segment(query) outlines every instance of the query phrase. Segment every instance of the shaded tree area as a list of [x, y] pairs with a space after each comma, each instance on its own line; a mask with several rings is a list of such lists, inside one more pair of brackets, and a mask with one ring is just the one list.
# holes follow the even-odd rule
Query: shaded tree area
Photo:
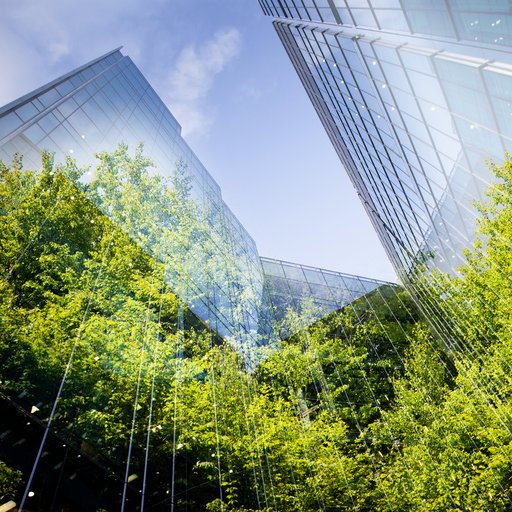
[[[296, 333], [268, 351], [254, 371], [247, 371], [244, 357], [197, 318], [178, 297], [176, 274], [193, 272], [186, 260], [205, 239], [203, 223], [181, 163], [169, 184], [150, 171], [152, 164], [138, 148], [132, 157], [122, 145], [115, 153], [99, 155], [99, 165], [89, 176], [70, 160], [58, 166], [44, 153], [41, 171], [23, 170], [19, 159], [0, 169], [0, 268], [0, 393], [5, 414], [0, 424], [0, 500], [21, 500], [46, 425], [51, 422], [49, 436], [38, 462], [25, 510], [119, 510], [123, 496], [129, 510], [205, 510], [210, 511], [431, 510], [507, 510], [511, 508], [511, 317], [512, 163], [494, 169], [501, 182], [490, 189], [488, 203], [480, 205], [479, 236], [458, 278], [441, 277], [432, 293], [456, 322], [458, 341], [447, 348], [431, 335], [408, 294], [398, 286], [382, 286], [306, 329], [307, 303], [299, 316], [290, 310], [282, 330]], [[163, 235], [158, 223], [168, 226]]]
[[381, 480], [391, 503], [398, 510], [510, 510], [512, 506], [511, 366], [512, 262], [512, 163], [509, 155], [503, 166], [491, 165], [497, 181], [487, 189], [487, 201], [475, 205], [480, 214], [474, 247], [465, 251], [467, 263], [459, 268], [459, 276], [455, 278], [433, 272], [422, 282], [447, 317], [445, 339], [448, 349], [440, 353], [432, 342], [430, 334], [422, 328], [411, 345], [404, 377], [395, 383], [396, 399], [394, 407], [383, 415], [383, 419], [371, 427], [375, 444], [385, 454]]
[[[162, 180], [149, 174], [150, 162], [138, 151], [131, 158], [124, 146], [112, 155], [102, 154], [94, 175], [85, 186], [78, 181], [88, 170], [77, 168], [72, 160], [55, 167], [50, 154], [43, 154], [42, 169], [38, 172], [23, 170], [19, 158], [9, 167], [0, 168], [0, 205], [3, 229], [0, 234], [2, 277], [0, 288], [0, 359], [2, 396], [22, 407], [34, 425], [51, 423], [51, 430], [63, 442], [98, 464], [106, 474], [113, 472], [122, 481], [128, 479], [134, 493], [140, 490], [136, 483], [145, 471], [151, 472], [153, 491], [165, 496], [169, 474], [169, 445], [172, 441], [165, 403], [174, 398], [177, 370], [185, 381], [201, 379], [202, 365], [193, 362], [221, 341], [181, 303], [169, 283], [165, 262], [152, 257], [133, 240], [133, 231], [139, 238], [155, 236], [156, 229], [143, 231], [141, 215], [149, 216], [149, 212], [135, 212], [127, 206], [155, 200], [169, 218], [187, 213], [187, 197], [178, 202], [179, 195], [187, 192], [175, 186], [171, 191], [162, 186]], [[111, 196], [105, 207], [113, 219], [122, 218], [122, 229], [92, 202], [109, 187]], [[46, 511], [54, 493], [40, 482], [42, 498], [38, 506]], [[25, 439], [9, 429], [4, 432], [6, 446]], [[25, 454], [22, 450], [13, 455], [18, 461], [35, 458], [36, 452]], [[173, 239], [160, 242], [171, 243], [184, 236], [183, 229], [175, 229]], [[2, 466], [0, 470], [14, 481], [19, 475]], [[130, 475], [124, 475], [129, 449]], [[144, 460], [147, 450], [152, 453], [151, 461]], [[145, 202], [136, 196], [141, 193], [147, 194]], [[190, 358], [190, 364], [182, 364], [183, 358]], [[62, 461], [53, 461], [59, 470]], [[42, 436], [42, 430], [31, 434]]]

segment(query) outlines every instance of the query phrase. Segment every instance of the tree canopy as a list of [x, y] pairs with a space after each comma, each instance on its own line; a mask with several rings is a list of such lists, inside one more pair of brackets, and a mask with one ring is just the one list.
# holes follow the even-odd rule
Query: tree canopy
[[[21, 501], [35, 459], [37, 464], [26, 508], [32, 510], [117, 510], [124, 499], [126, 510], [137, 510], [143, 502], [148, 510], [262, 511], [379, 510], [509, 510], [511, 506], [512, 450], [511, 368], [512, 358], [511, 320], [512, 162], [492, 167], [499, 181], [489, 189], [487, 202], [479, 205], [479, 232], [458, 277], [440, 276], [430, 290], [451, 318], [463, 343], [449, 347], [433, 335], [406, 291], [396, 285], [383, 285], [311, 326], [297, 331], [300, 320], [291, 310], [280, 332], [296, 332], [277, 346], [266, 347], [266, 357], [248, 371], [245, 356], [201, 321], [180, 297], [175, 270], [194, 272], [186, 260], [206, 238], [205, 225], [180, 162], [169, 183], [151, 172], [151, 162], [139, 147], [132, 156], [124, 145], [112, 154], [99, 154], [99, 163], [89, 180], [71, 159], [58, 165], [44, 152], [40, 171], [23, 170], [20, 159], [0, 167], [0, 270], [0, 398], [11, 413], [0, 422], [0, 498]], [[35, 457], [45, 428], [51, 431], [39, 458]], [[151, 229], [162, 222], [167, 230]]]

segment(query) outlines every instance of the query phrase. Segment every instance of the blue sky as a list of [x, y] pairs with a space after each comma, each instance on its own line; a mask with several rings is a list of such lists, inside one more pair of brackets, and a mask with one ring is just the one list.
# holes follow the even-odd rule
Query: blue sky
[[224, 199], [254, 238], [262, 255], [380, 279], [395, 280], [395, 274], [352, 186], [268, 18], [263, 15], [256, 0], [86, 0], [79, 2], [63, 0], [3, 2], [0, 23], [0, 69], [4, 70], [0, 88], [0, 106], [111, 49], [123, 45], [123, 52], [131, 57], [182, 125], [184, 137], [221, 187]]

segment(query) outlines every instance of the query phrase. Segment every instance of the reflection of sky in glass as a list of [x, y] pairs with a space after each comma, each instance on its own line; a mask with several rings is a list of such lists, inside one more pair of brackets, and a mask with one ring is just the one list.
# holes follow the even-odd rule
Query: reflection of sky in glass
[[276, 0], [260, 0], [264, 10], [269, 15], [299, 20], [321, 22], [325, 23], [409, 34], [417, 34], [424, 36], [448, 38], [462, 41], [495, 44], [504, 46], [512, 44], [512, 16], [509, 2], [505, 0], [484, 0], [477, 2], [450, 0], [446, 2], [418, 0], [352, 0], [317, 0], [303, 3], [299, 0], [280, 1]]
[[434, 254], [436, 265], [452, 273], [459, 264], [461, 249], [471, 243], [474, 230], [473, 199], [482, 199], [482, 191], [491, 178], [485, 160], [502, 161], [505, 150], [510, 149], [512, 118], [512, 65], [510, 54], [499, 51], [501, 46], [510, 44], [509, 9], [508, 2], [481, 2], [473, 7], [466, 2], [448, 1], [444, 12], [437, 2], [380, 0], [314, 1], [309, 3], [308, 16], [317, 21], [322, 8], [336, 11], [343, 27], [311, 24], [286, 21], [301, 18], [293, 9], [294, 1], [277, 2], [265, 0], [263, 7], [267, 14], [287, 19], [274, 24], [333, 142], [397, 268], [407, 270], [416, 264], [420, 253]]
[[[25, 167], [40, 167], [40, 148], [54, 150], [57, 163], [67, 156], [75, 158], [80, 165], [94, 164], [96, 152], [114, 150], [121, 141], [127, 144], [132, 152], [139, 143], [144, 142], [144, 152], [155, 162], [156, 172], [168, 177], [172, 175], [177, 161], [182, 160], [192, 181], [191, 199], [198, 205], [202, 221], [207, 223], [203, 232], [203, 239], [191, 240], [186, 253], [186, 287], [179, 287], [180, 276], [168, 271], [169, 279], [196, 314], [211, 325], [224, 337], [233, 337], [240, 344], [256, 345], [269, 336], [268, 318], [263, 314], [261, 323], [258, 314], [262, 302], [263, 276], [255, 243], [223, 201], [219, 187], [181, 137], [179, 125], [129, 58], [123, 56], [119, 51], [115, 51], [61, 78], [0, 110], [0, 159], [9, 162], [16, 151], [23, 155]], [[154, 248], [137, 239], [137, 233], [131, 235], [151, 253]]]
[[309, 312], [310, 323], [319, 320], [324, 316], [340, 309], [384, 284], [388, 284], [383, 282], [288, 262], [266, 258], [261, 258], [267, 287], [277, 320], [284, 320], [290, 307], [295, 313], [300, 313], [303, 306], [308, 307], [313, 306], [313, 310]]

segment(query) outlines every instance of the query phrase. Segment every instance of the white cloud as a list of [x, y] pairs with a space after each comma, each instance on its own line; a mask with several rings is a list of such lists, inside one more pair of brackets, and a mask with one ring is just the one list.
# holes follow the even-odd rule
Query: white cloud
[[242, 84], [240, 87], [240, 92], [241, 98], [245, 99], [247, 98], [256, 100], [261, 98], [263, 96], [263, 92], [261, 89], [250, 84]]
[[173, 30], [169, 31], [169, 6], [167, 0], [147, 0], [142, 7], [140, 0], [89, 0], [85, 3], [77, 3], [66, 0], [51, 0], [51, 4], [29, 0], [18, 0], [7, 4], [0, 17], [0, 68], [9, 70], [9, 80], [0, 80], [0, 105], [55, 78], [71, 69], [120, 45], [124, 45], [124, 52], [133, 58], [170, 106], [173, 112], [183, 126], [183, 134], [204, 134], [212, 124], [215, 110], [212, 105], [206, 105], [206, 99], [213, 86], [215, 79], [238, 54], [240, 45], [240, 33], [234, 29], [221, 30], [202, 44], [188, 46], [179, 53], [171, 72], [165, 71], [166, 63], [165, 59], [176, 55], [175, 50], [182, 45], [187, 33]]
[[235, 29], [219, 32], [199, 49], [194, 46], [189, 46], [182, 50], [177, 60], [176, 65], [169, 75], [169, 85], [168, 96], [170, 101], [171, 109], [183, 126], [183, 134], [198, 133], [204, 133], [213, 121], [212, 116], [206, 112], [202, 102], [212, 87], [216, 75], [222, 72], [226, 65], [238, 55], [240, 48], [240, 33]]
[[193, 103], [174, 103], [171, 105], [173, 114], [181, 125], [182, 127], [182, 135], [185, 137], [191, 134], [202, 135], [206, 134], [213, 123], [213, 114], [210, 112], [206, 112], [205, 108], [192, 102]]
[[[142, 48], [150, 32], [154, 27], [148, 22], [154, 14], [157, 20], [162, 20], [161, 0], [147, 0], [142, 8], [140, 0], [88, 0], [79, 4], [68, 0], [51, 0], [51, 2], [35, 2], [31, 0], [18, 0], [3, 7], [0, 19], [0, 33], [13, 26], [14, 31], [22, 38], [26, 46], [39, 54], [41, 60], [49, 67], [56, 69], [62, 66], [67, 70], [69, 66], [67, 58], [71, 56], [74, 62], [86, 61], [122, 44], [129, 44], [131, 48]], [[13, 43], [8, 48], [12, 52]], [[26, 61], [19, 64], [27, 66]]]
[[52, 41], [48, 43], [48, 51], [52, 59], [52, 63], [56, 63], [60, 61], [60, 59], [70, 54], [71, 52], [70, 46], [68, 40], [64, 39]]
[[1, 106], [40, 86], [46, 80], [44, 65], [40, 56], [36, 48], [32, 48], [27, 42], [8, 26], [4, 27], [0, 24], [0, 47], [6, 51], [0, 51], [0, 69], [4, 70], [2, 80], [0, 80], [0, 106]]
[[[153, 83], [158, 74], [157, 62], [161, 67], [166, 56], [173, 53], [169, 47], [182, 37], [181, 31], [171, 31], [175, 38], [169, 36], [169, 21], [166, 17], [170, 11], [167, 0], [88, 0], [84, 2], [75, 2], [68, 0], [53, 0], [38, 2], [31, 0], [17, 0], [13, 2], [1, 2], [0, 29], [0, 69], [5, 71], [0, 84], [0, 106], [97, 57], [123, 44], [125, 55], [130, 55], [138, 65], [146, 65], [146, 75]], [[167, 73], [165, 73], [165, 87], [158, 83], [160, 89], [167, 88]]]

